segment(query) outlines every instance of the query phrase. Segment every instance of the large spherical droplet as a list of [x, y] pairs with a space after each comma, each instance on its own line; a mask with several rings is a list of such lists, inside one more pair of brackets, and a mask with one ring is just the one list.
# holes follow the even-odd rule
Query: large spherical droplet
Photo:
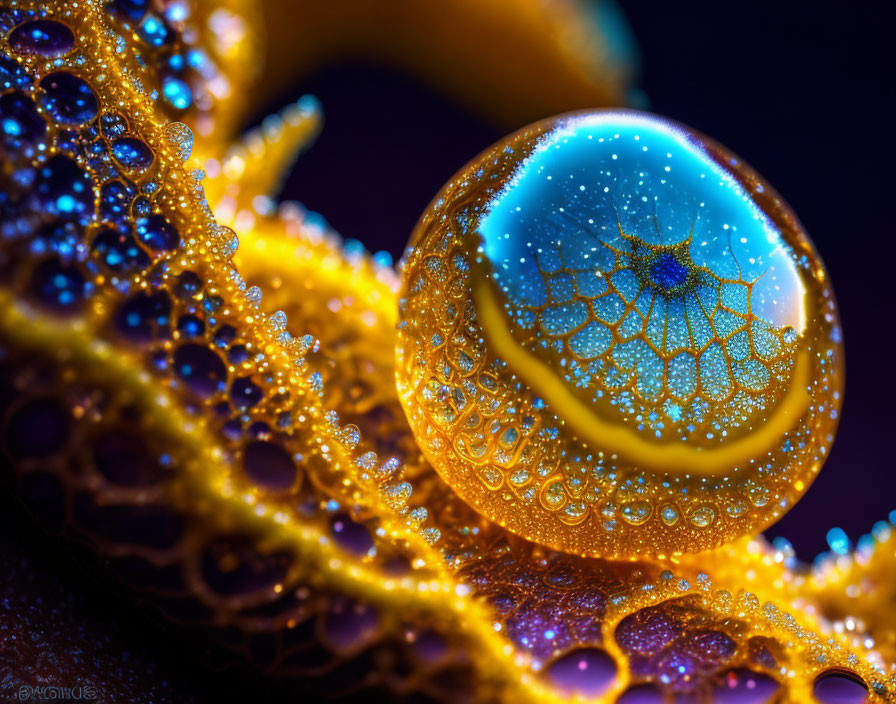
[[162, 85], [162, 94], [166, 102], [171, 106], [178, 110], [185, 110], [191, 106], [193, 102], [193, 97], [191, 89], [186, 82], [175, 77], [169, 76], [164, 79]]
[[135, 197], [135, 190], [130, 186], [119, 180], [111, 180], [102, 185], [100, 196], [99, 213], [103, 219], [122, 224], [127, 222], [131, 203]]
[[687, 128], [641, 113], [599, 112], [563, 116], [523, 129], [484, 153], [449, 183], [421, 219], [407, 255], [399, 325], [398, 384], [408, 417], [429, 460], [462, 497], [488, 517], [533, 540], [576, 553], [595, 555], [665, 554], [704, 549], [767, 526], [801, 496], [823, 463], [836, 428], [842, 384], [841, 333], [833, 293], [820, 259], [793, 213], [758, 175], [722, 147]]
[[371, 553], [375, 546], [373, 539], [368, 529], [363, 525], [352, 520], [349, 515], [341, 513], [334, 516], [330, 522], [332, 534], [336, 543], [343, 549], [357, 556], [362, 557]]
[[162, 47], [172, 39], [173, 33], [162, 19], [152, 14], [145, 17], [138, 27], [137, 34], [150, 46], [156, 48]]
[[251, 408], [261, 401], [263, 397], [263, 389], [254, 383], [250, 377], [242, 377], [235, 380], [231, 386], [230, 396], [235, 407], [241, 410]]
[[20, 54], [32, 54], [50, 58], [63, 56], [73, 49], [75, 41], [72, 31], [64, 24], [54, 20], [40, 19], [26, 22], [16, 27], [9, 35], [9, 42], [14, 51]]
[[30, 85], [32, 80], [15, 59], [9, 56], [0, 54], [0, 86], [4, 89], [15, 87], [23, 89], [27, 89]]
[[40, 86], [44, 92], [44, 106], [48, 113], [60, 123], [68, 125], [76, 125], [88, 122], [96, 116], [98, 111], [98, 101], [92, 89], [84, 80], [66, 72], [56, 72], [48, 75], [40, 81]]

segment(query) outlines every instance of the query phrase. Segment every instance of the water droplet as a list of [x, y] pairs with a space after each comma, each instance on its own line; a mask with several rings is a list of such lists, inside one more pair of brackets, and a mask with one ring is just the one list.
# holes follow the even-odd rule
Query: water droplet
[[632, 525], [642, 525], [649, 519], [652, 512], [652, 507], [647, 501], [637, 501], [632, 503], [624, 504], [621, 509], [622, 519]]
[[163, 20], [153, 15], [149, 15], [143, 19], [139, 26], [138, 31], [139, 36], [149, 45], [156, 48], [164, 46], [169, 40], [172, 34]]
[[225, 259], [231, 259], [238, 249], [239, 241], [237, 234], [231, 228], [224, 226], [216, 226], [213, 231], [213, 238], [212, 243], [220, 255]]
[[38, 202], [38, 209], [66, 220], [77, 220], [85, 222], [92, 216], [94, 207], [94, 195], [91, 180], [85, 171], [71, 158], [63, 155], [55, 155], [39, 168], [35, 185], [35, 192]]
[[149, 266], [150, 260], [145, 251], [141, 248], [130, 234], [122, 232], [114, 227], [103, 227], [95, 236], [91, 244], [91, 249], [99, 258], [103, 265], [111, 271], [117, 273], [130, 273], [144, 269]]
[[59, 57], [68, 53], [74, 46], [75, 40], [72, 31], [63, 23], [47, 19], [39, 19], [26, 22], [13, 29], [9, 36], [9, 43], [13, 50], [20, 54], [34, 54], [49, 58]]
[[546, 486], [541, 492], [540, 497], [542, 504], [549, 510], [557, 510], [562, 507], [566, 500], [566, 494], [561, 481], [554, 481]]
[[144, 16], [148, 8], [148, 0], [112, 0], [108, 6], [109, 11], [122, 19], [138, 21]]
[[522, 486], [530, 480], [531, 476], [530, 472], [526, 469], [519, 469], [512, 474], [510, 478], [510, 482], [516, 486]]
[[786, 344], [790, 345], [796, 342], [798, 338], [798, 334], [795, 329], [791, 326], [786, 326], [783, 330], [782, 335], [782, 339]]
[[831, 550], [838, 555], [846, 555], [850, 551], [852, 544], [844, 530], [838, 527], [834, 527], [829, 530], [826, 535], [827, 542]]
[[483, 483], [491, 490], [496, 490], [502, 486], [504, 476], [499, 470], [492, 466], [488, 466], [481, 469], [479, 473], [479, 476]]
[[261, 302], [262, 298], [262, 293], [261, 289], [257, 286], [252, 286], [246, 291], [245, 295], [248, 302], [253, 305], [257, 306]]
[[258, 404], [263, 399], [263, 392], [261, 388], [253, 382], [250, 377], [242, 377], [233, 381], [231, 385], [230, 394], [231, 399], [234, 405], [237, 409], [244, 410], [251, 408]]
[[705, 528], [711, 526], [715, 520], [716, 512], [711, 506], [705, 505], [693, 510], [690, 515], [691, 522], [696, 526], [700, 528]]
[[66, 72], [54, 72], [44, 77], [40, 82], [40, 86], [44, 92], [43, 105], [46, 111], [58, 122], [69, 125], [79, 125], [90, 121], [96, 116], [99, 108], [96, 96], [92, 89], [84, 80]]
[[121, 334], [134, 341], [141, 342], [148, 342], [154, 339], [164, 337], [169, 334], [169, 321], [171, 309], [171, 301], [165, 290], [159, 291], [139, 291], [121, 304], [116, 313], [115, 318], [116, 327]]
[[668, 526], [673, 526], [679, 521], [679, 513], [676, 507], [670, 504], [666, 504], [660, 511], [660, 517], [663, 523]]
[[135, 194], [133, 189], [120, 180], [112, 180], [105, 183], [101, 188], [99, 209], [101, 218], [110, 221], [123, 225], [127, 224], [130, 208], [130, 204]]
[[330, 520], [331, 531], [337, 544], [343, 549], [359, 557], [363, 557], [369, 554], [374, 548], [374, 542], [368, 529], [363, 525], [352, 520], [348, 514], [338, 513]]
[[37, 266], [32, 274], [29, 290], [36, 301], [46, 308], [58, 313], [67, 313], [78, 309], [82, 305], [88, 285], [78, 266], [72, 263], [65, 263], [57, 257], [42, 262]]
[[407, 504], [412, 492], [412, 486], [407, 482], [391, 482], [382, 486], [382, 490], [383, 496], [388, 506], [394, 510], [401, 510]]
[[138, 139], [130, 137], [124, 137], [117, 140], [113, 143], [112, 149], [114, 157], [123, 167], [141, 171], [147, 169], [152, 163], [154, 159], [153, 153], [147, 145], [142, 141]]
[[358, 426], [350, 424], [341, 429], [338, 435], [339, 443], [350, 449], [355, 447], [359, 444], [361, 439], [360, 430]]
[[745, 502], [738, 500], [734, 500], [726, 505], [726, 512], [730, 517], [735, 518], [739, 517], [745, 514], [747, 510], [747, 506]]

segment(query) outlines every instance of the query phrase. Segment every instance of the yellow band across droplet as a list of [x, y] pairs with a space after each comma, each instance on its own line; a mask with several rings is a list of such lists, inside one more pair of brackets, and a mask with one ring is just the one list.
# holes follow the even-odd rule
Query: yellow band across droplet
[[473, 296], [482, 329], [492, 349], [533, 392], [543, 398], [580, 439], [605, 452], [617, 455], [642, 468], [672, 473], [721, 474], [774, 448], [808, 408], [811, 358], [807, 349], [798, 354], [789, 388], [770, 415], [748, 435], [718, 447], [704, 448], [680, 442], [656, 442], [645, 438], [633, 429], [600, 418], [549, 365], [521, 346], [512, 336], [490, 280], [484, 275], [473, 281]]

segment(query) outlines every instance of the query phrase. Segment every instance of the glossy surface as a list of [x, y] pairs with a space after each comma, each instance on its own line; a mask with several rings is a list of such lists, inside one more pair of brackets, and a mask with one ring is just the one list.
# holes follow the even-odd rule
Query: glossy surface
[[429, 459], [462, 496], [487, 516], [530, 539], [576, 553], [601, 556], [658, 555], [701, 550], [765, 527], [798, 499], [822, 465], [836, 430], [842, 384], [842, 340], [834, 298], [818, 255], [788, 208], [752, 170], [718, 146], [685, 128], [639, 113], [597, 112], [562, 117], [529, 127], [492, 148], [454, 178], [422, 219], [407, 257], [399, 339], [399, 388], [409, 416]]
[[[31, 2], [0, 10], [0, 74], [4, 165], [0, 178], [0, 447], [13, 472], [9, 491], [97, 554], [123, 599], [151, 602], [190, 652], [206, 640], [235, 651], [289, 701], [315, 696], [471, 702], [567, 702], [571, 691], [589, 693], [599, 702], [685, 700], [766, 688], [786, 701], [811, 702], [814, 684], [833, 670], [866, 683], [871, 701], [892, 700], [895, 680], [873, 648], [889, 634], [885, 623], [870, 636], [856, 620], [828, 624], [785, 547], [746, 540], [695, 558], [622, 562], [579, 558], [521, 540], [468, 507], [423, 457], [393, 383], [399, 281], [389, 259], [342, 240], [316, 215], [295, 204], [272, 205], [280, 173], [320, 125], [316, 101], [301, 99], [237, 143], [232, 130], [257, 67], [257, 6], [236, 1], [190, 3]], [[0, 583], [4, 643], [24, 643], [10, 673], [30, 685], [52, 676], [90, 678], [103, 667], [103, 697], [161, 700], [140, 661], [116, 650], [107, 661], [67, 659], [73, 649], [90, 654], [103, 635], [27, 602], [36, 582], [25, 562]], [[552, 27], [592, 26], [579, 3], [514, 2], [512, 19], [503, 1], [439, 4], [439, 40], [456, 56], [477, 43], [451, 27], [477, 24], [487, 30], [492, 65], [507, 91], [532, 80], [517, 73], [520, 40], [507, 35], [508, 20], [543, 40], [547, 16]], [[76, 40], [71, 52], [51, 61], [9, 47], [10, 32], [35, 19], [64, 23]], [[539, 45], [554, 58], [542, 67], [550, 75], [592, 70], [593, 49], [550, 37]], [[668, 258], [646, 268], [656, 285], [680, 286], [684, 268]], [[173, 100], [163, 86], [174, 76], [193, 100]], [[296, 52], [295, 26], [284, 23], [291, 40], [273, 51]], [[264, 10], [287, 13], [305, 5], [270, 2]], [[47, 621], [66, 631], [34, 638]], [[376, 2], [376, 12], [406, 7]], [[481, 380], [489, 392], [500, 374]], [[637, 505], [621, 515], [640, 519]]]

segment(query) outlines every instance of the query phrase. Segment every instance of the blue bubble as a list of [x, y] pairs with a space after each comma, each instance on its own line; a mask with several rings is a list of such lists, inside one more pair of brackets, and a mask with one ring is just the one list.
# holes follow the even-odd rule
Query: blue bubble
[[60, 258], [53, 258], [44, 261], [38, 265], [32, 275], [31, 282], [31, 293], [39, 304], [57, 313], [65, 313], [75, 310], [80, 307], [90, 287], [80, 270], [75, 264], [63, 262]]
[[22, 23], [10, 33], [9, 42], [13, 49], [20, 54], [35, 54], [50, 58], [61, 56], [72, 50], [75, 42], [73, 33], [66, 25], [56, 21], [47, 19], [40, 19]]
[[177, 78], [171, 77], [166, 77], [163, 82], [163, 96], [166, 102], [176, 109], [180, 110], [184, 110], [190, 107], [193, 102], [193, 98], [192, 93], [188, 85], [183, 81]]
[[169, 38], [169, 31], [162, 20], [152, 15], [148, 15], [140, 25], [138, 32], [141, 37], [150, 45], [154, 47], [160, 47], [165, 45]]
[[147, 145], [137, 138], [125, 137], [115, 141], [113, 145], [113, 153], [117, 161], [127, 168], [142, 170], [148, 168], [152, 163], [154, 156], [152, 152]]
[[56, 155], [43, 164], [38, 171], [35, 186], [35, 193], [38, 205], [49, 213], [65, 219], [87, 220], [93, 215], [94, 196], [91, 179], [71, 158], [63, 155]]
[[22, 132], [22, 129], [19, 123], [11, 118], [5, 118], [2, 122], [3, 133], [10, 136], [20, 136]]
[[99, 108], [97, 98], [92, 89], [84, 80], [66, 72], [54, 72], [44, 77], [39, 83], [44, 92], [43, 106], [56, 120], [63, 124], [74, 125], [82, 124], [90, 121], [97, 115]]
[[832, 551], [839, 555], [844, 555], [848, 553], [851, 548], [851, 542], [843, 529], [838, 527], [834, 527], [827, 532], [826, 537], [827, 542]]
[[109, 11], [116, 15], [122, 19], [136, 21], [140, 19], [146, 12], [148, 8], [148, 0], [112, 0], [107, 7]]
[[175, 227], [169, 223], [160, 215], [151, 214], [146, 217], [138, 218], [136, 222], [136, 231], [138, 240], [151, 249], [162, 251], [171, 251], [179, 245], [180, 237]]

